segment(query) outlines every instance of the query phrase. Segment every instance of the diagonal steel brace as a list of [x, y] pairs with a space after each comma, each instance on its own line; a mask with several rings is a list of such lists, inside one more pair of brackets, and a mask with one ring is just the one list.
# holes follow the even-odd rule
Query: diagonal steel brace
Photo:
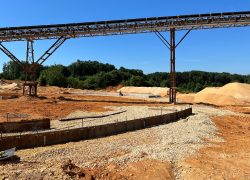
[[24, 65], [17, 57], [12, 54], [14, 53], [11, 53], [0, 41], [0, 50], [5, 54], [12, 60], [18, 64], [22, 66], [24, 66]]
[[68, 39], [64, 37], [60, 37], [45, 53], [36, 61], [36, 64], [39, 64], [42, 65], [55, 51]]

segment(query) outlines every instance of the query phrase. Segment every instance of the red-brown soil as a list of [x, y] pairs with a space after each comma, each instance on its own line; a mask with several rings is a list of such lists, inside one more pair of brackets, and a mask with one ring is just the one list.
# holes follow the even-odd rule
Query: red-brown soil
[[169, 180], [173, 178], [171, 171], [172, 168], [170, 164], [154, 160], [146, 160], [139, 162], [131, 163], [124, 165], [120, 166], [111, 164], [105, 167], [93, 168], [81, 168], [76, 166], [71, 162], [70, 161], [66, 163], [62, 166], [63, 171], [67, 174], [72, 178], [87, 180], [95, 179], [110, 180], [120, 179], [147, 180], [157, 180], [155, 179]]
[[198, 153], [198, 157], [189, 158], [185, 161], [183, 165], [186, 169], [185, 173], [182, 175], [187, 179], [243, 179], [250, 179], [250, 116], [227, 116], [223, 117], [214, 117], [213, 120], [219, 129], [218, 135], [224, 138], [225, 142], [215, 143], [210, 147], [202, 148]]
[[[1, 94], [8, 99], [0, 100], [0, 122], [6, 121], [6, 113], [15, 114], [25, 114], [30, 115], [29, 118], [32, 119], [46, 117], [46, 118], [55, 119], [62, 118], [73, 112], [78, 110], [94, 112], [104, 112], [110, 110], [104, 107], [109, 106], [137, 106], [141, 105], [156, 106], [167, 106], [167, 104], [157, 103], [139, 99], [131, 99], [123, 97], [94, 96], [89, 95], [69, 94], [58, 93], [63, 90], [55, 87], [44, 87], [39, 89], [39, 97], [32, 97], [22, 96], [21, 91], [17, 93], [10, 92]], [[20, 121], [21, 119], [12, 118], [14, 119], [8, 119], [11, 121]], [[9, 98], [7, 97], [11, 97], [16, 96], [16, 98]]]
[[[208, 147], [205, 147], [199, 150], [196, 155], [188, 158], [181, 164], [183, 170], [181, 174], [184, 179], [250, 179], [250, 110], [249, 106], [226, 106], [218, 108], [223, 108], [238, 112], [245, 113], [245, 115], [236, 116], [213, 117], [214, 122], [218, 128], [218, 135], [223, 138], [226, 142], [213, 142], [213, 140], [207, 140], [212, 144]], [[143, 100], [130, 99], [122, 97], [92, 96], [82, 95], [60, 94], [61, 89], [53, 87], [39, 88], [40, 98], [30, 98], [21, 96], [21, 91], [17, 92], [3, 93], [2, 96], [11, 97], [16, 94], [19, 98], [3, 100], [0, 101], [0, 121], [5, 121], [4, 115], [7, 113], [30, 114], [31, 118], [40, 117], [48, 117], [52, 119], [62, 118], [77, 110], [102, 112], [107, 111], [106, 106], [129, 106], [136, 105], [167, 106], [167, 104], [150, 104], [150, 102]], [[83, 172], [87, 175], [80, 178], [84, 179], [93, 177], [97, 179], [174, 179], [172, 171], [176, 170], [174, 166], [165, 162], [161, 162], [154, 160], [147, 160], [145, 161], [137, 162], [124, 165], [115, 165], [111, 164], [104, 167], [99, 167], [91, 169], [84, 169], [77, 167], [72, 168], [74, 176], [78, 176], [77, 172]]]
[[250, 114], [250, 105], [248, 106], [226, 106], [221, 108], [229, 110], [236, 112], [237, 112], [245, 114]]

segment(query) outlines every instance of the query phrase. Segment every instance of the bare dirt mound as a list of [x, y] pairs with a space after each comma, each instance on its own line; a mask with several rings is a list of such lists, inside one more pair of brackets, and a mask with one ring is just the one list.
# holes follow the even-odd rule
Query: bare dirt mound
[[123, 93], [128, 93], [145, 94], [150, 94], [157, 95], [162, 97], [166, 97], [169, 90], [169, 88], [157, 87], [136, 87], [130, 86], [132, 87], [125, 86], [127, 87], [124, 87], [118, 90], [118, 92], [121, 91]]
[[116, 92], [124, 86], [121, 84], [120, 84], [116, 86], [109, 86], [102, 90], [109, 92]]
[[206, 88], [196, 94], [194, 99], [194, 103], [205, 103], [219, 105], [241, 105], [245, 104], [250, 103], [250, 86], [249, 84], [237, 83], [229, 83], [222, 87], [217, 88], [211, 87], [213, 88]]
[[177, 98], [180, 102], [193, 103], [200, 103], [211, 104], [220, 106], [233, 105], [249, 105], [250, 103], [250, 84], [236, 83], [229, 83], [222, 87], [209, 87], [204, 89], [196, 94], [179, 94], [178, 93]]
[[16, 83], [8, 83], [4, 81], [1, 80], [0, 83], [0, 90], [3, 90], [1, 91], [6, 90], [19, 90], [22, 88]]

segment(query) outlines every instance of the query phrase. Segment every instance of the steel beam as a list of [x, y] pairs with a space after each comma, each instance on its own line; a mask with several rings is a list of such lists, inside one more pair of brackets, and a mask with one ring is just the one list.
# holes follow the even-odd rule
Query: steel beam
[[13, 52], [12, 54], [1, 42], [0, 45], [0, 50], [5, 54], [12, 60], [16, 63], [22, 66], [24, 66], [24, 65], [14, 54], [13, 56]]
[[170, 46], [167, 44], [165, 40], [160, 37], [162, 36], [158, 36], [160, 35], [156, 32], [155, 33], [157, 36], [168, 49], [170, 50]]
[[0, 28], [0, 42], [21, 41], [25, 41], [28, 39], [36, 40], [53, 39], [57, 39], [61, 37], [70, 38], [90, 37], [99, 36], [119, 35], [123, 34], [127, 34], [148, 33], [157, 31], [162, 32], [169, 31], [174, 28], [178, 31], [191, 29], [195, 30], [202, 29], [223, 28], [238, 27], [243, 27], [250, 26], [250, 10], [245, 12], [214, 13], [210, 14], [199, 14], [189, 15], [173, 16], [157, 17], [145, 18], [118, 20], [106, 21], [90, 22], [80, 23], [60, 24], [48, 25], [32, 26], [12, 27], [8, 27]]
[[157, 36], [168, 49], [170, 49], [170, 45], [171, 46], [169, 42], [167, 40], [160, 32], [156, 30], [155, 33]]
[[45, 52], [36, 62], [36, 64], [42, 65], [58, 48], [67, 40], [67, 38], [61, 37]]
[[37, 84], [36, 80], [37, 76], [36, 73], [37, 69], [37, 65], [34, 60], [34, 51], [33, 40], [27, 39], [26, 56], [26, 62], [24, 66], [25, 80], [25, 81], [23, 84], [23, 95], [27, 94], [26, 93], [26, 87], [28, 91], [28, 95], [33, 96], [37, 96]]
[[[1, 50], [11, 59], [18, 64], [23, 65], [26, 72], [35, 72], [37, 66], [42, 64], [65, 42], [67, 38], [71, 38], [90, 37], [129, 34], [146, 33], [155, 32], [160, 39], [170, 50], [170, 103], [176, 103], [176, 85], [175, 62], [175, 51], [179, 44], [184, 40], [191, 30], [206, 29], [219, 28], [242, 27], [250, 26], [250, 11], [246, 11], [244, 12], [235, 12], [202, 14], [175, 16], [145, 18], [122, 20], [105, 21], [81, 23], [61, 24], [49, 25], [33, 26], [11, 27], [0, 28], [0, 50]], [[26, 63], [25, 66], [6, 48], [1, 43], [2, 42], [10, 42], [12, 41], [27, 41]], [[34, 55], [33, 40], [44, 40], [47, 39], [59, 39], [36, 61], [34, 61]], [[175, 42], [175, 31], [189, 30], [177, 44]], [[170, 30], [170, 43], [162, 36], [160, 32], [165, 32]]]
[[176, 77], [175, 60], [175, 52], [176, 48], [175, 39], [175, 29], [173, 28], [174, 29], [170, 29], [170, 46], [171, 44], [170, 49], [170, 83], [169, 98], [169, 102], [172, 103], [176, 104]]
[[26, 93], [26, 89], [28, 89], [28, 94], [32, 96], [37, 96], [37, 84], [36, 80], [37, 76], [37, 70], [38, 66], [43, 64], [61, 45], [65, 42], [67, 38], [61, 37], [41, 56], [37, 61], [35, 61], [34, 52], [34, 47], [33, 43], [34, 43], [32, 39], [27, 39], [26, 54], [26, 59], [25, 63], [23, 63], [10, 52], [6, 47], [2, 45], [1, 41], [0, 44], [0, 50], [4, 52], [8, 57], [16, 63], [22, 66], [25, 76], [25, 81], [23, 85], [23, 92], [24, 96]]
[[175, 47], [177, 48], [181, 43], [187, 36], [191, 31], [193, 29], [188, 30], [188, 31], [181, 39], [177, 44]]
[[176, 45], [175, 34], [175, 28], [171, 29], [170, 30], [170, 44], [167, 40], [161, 33], [157, 31], [155, 32], [156, 34], [166, 47], [168, 47], [169, 50], [170, 48], [170, 81], [169, 98], [169, 102], [172, 103], [176, 104], [176, 95], [177, 91], [176, 86], [176, 77], [175, 60], [175, 52], [177, 48], [183, 41], [191, 31], [191, 29], [186, 33], [185, 34]]
[[34, 63], [34, 52], [33, 41], [31, 40], [27, 40], [27, 44], [26, 55], [26, 63]]
[[30, 80], [33, 80], [35, 78], [34, 57], [34, 52], [33, 41], [31, 40], [27, 40], [26, 55], [26, 62], [24, 67], [25, 79], [25, 83], [30, 77]]

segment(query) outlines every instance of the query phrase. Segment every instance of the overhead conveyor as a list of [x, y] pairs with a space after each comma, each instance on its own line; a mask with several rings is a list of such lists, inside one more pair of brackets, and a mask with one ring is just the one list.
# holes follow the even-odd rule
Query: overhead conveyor
[[[37, 77], [35, 75], [36, 67], [46, 61], [68, 38], [74, 38], [104, 36], [119, 35], [145, 33], [149, 33], [154, 32], [170, 50], [171, 54], [170, 62], [170, 80], [171, 84], [170, 91], [170, 103], [176, 103], [176, 86], [175, 63], [175, 48], [181, 43], [191, 30], [195, 30], [219, 28], [245, 27], [250, 25], [250, 11], [245, 11], [243, 12], [237, 12], [215, 13], [203, 14], [185, 15], [175, 16], [157, 17], [133, 19], [121, 20], [103, 21], [79, 23], [44, 25], [32, 26], [8, 27], [0, 28], [0, 49], [11, 59], [15, 62], [24, 66], [24, 70], [26, 74], [33, 74], [33, 78]], [[27, 41], [27, 53], [26, 63], [24, 64], [9, 51], [2, 43], [5, 42], [11, 42], [14, 41]], [[36, 40], [46, 40], [49, 39], [56, 39], [56, 41], [38, 60], [34, 60], [34, 55], [33, 42]], [[175, 35], [176, 31], [181, 31], [183, 30], [187, 30], [187, 32], [176, 46], [175, 39]], [[170, 43], [160, 33], [170, 31]], [[29, 85], [29, 84], [26, 77], [25, 83]], [[33, 87], [34, 82], [32, 82], [30, 87]], [[36, 96], [36, 86], [34, 90]]]

